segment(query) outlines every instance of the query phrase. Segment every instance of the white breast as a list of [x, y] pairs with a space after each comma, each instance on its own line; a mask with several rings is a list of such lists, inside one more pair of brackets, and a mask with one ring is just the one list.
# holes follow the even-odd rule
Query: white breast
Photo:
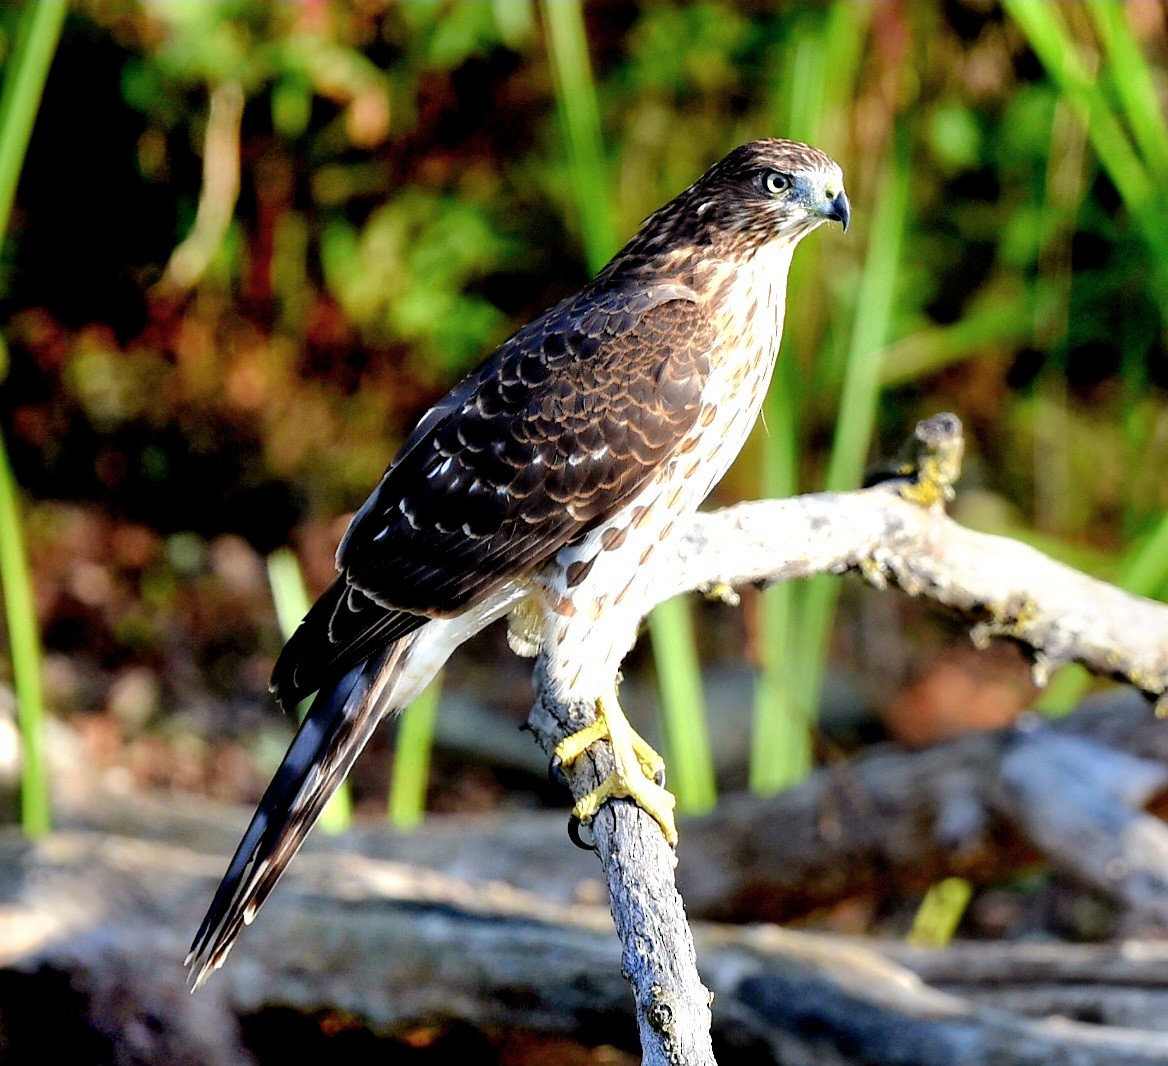
[[[671, 535], [677, 519], [696, 510], [736, 458], [755, 423], [772, 374], [783, 325], [787, 274], [794, 246], [784, 244], [762, 249], [747, 266], [725, 267], [734, 271], [732, 284], [723, 287], [724, 298], [709, 310], [716, 322], [718, 340], [710, 355], [710, 372], [703, 390], [700, 416], [674, 454], [639, 495], [579, 544], [560, 552], [545, 579], [550, 601], [565, 615], [583, 614], [612, 623], [624, 608], [632, 613], [617, 630], [633, 632], [639, 617], [634, 589], [638, 581], [647, 579], [659, 553], [656, 548]], [[592, 562], [586, 578], [574, 586], [568, 584], [567, 573], [571, 564]], [[709, 290], [716, 290], [726, 275], [715, 276]], [[618, 548], [604, 550], [616, 534], [620, 540]]]
[[701, 436], [694, 455], [704, 455], [706, 466], [696, 488], [701, 493], [691, 502], [694, 510], [731, 466], [754, 427], [772, 376], [783, 330], [787, 280], [794, 244], [777, 241], [761, 249], [747, 264], [733, 268], [735, 280], [718, 307], [711, 308], [722, 344], [711, 356], [711, 372], [703, 393], [703, 403], [714, 408], [713, 421], [693, 428]]

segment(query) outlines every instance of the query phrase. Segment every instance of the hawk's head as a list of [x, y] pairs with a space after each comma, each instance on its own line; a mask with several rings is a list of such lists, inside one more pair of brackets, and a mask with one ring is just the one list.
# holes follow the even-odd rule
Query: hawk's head
[[641, 234], [644, 250], [688, 244], [715, 248], [734, 255], [748, 255], [772, 242], [793, 243], [825, 221], [839, 221], [846, 230], [851, 214], [840, 167], [822, 151], [802, 143], [778, 138], [749, 142], [732, 151], [687, 189], [645, 221]]
[[839, 221], [846, 230], [851, 214], [840, 167], [824, 153], [803, 143], [771, 138], [742, 145], [727, 155], [683, 194], [696, 218], [705, 221], [736, 244], [761, 245], [785, 238], [798, 239], [825, 221]]

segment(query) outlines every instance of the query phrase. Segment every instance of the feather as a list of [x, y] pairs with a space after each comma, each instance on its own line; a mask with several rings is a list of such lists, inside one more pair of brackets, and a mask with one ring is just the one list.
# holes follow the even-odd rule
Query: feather
[[222, 965], [240, 932], [255, 916], [384, 715], [397, 709], [388, 703], [411, 640], [407, 636], [349, 670], [338, 682], [317, 695], [281, 764], [263, 796], [196, 935], [186, 960], [193, 990], [203, 984], [209, 975]]

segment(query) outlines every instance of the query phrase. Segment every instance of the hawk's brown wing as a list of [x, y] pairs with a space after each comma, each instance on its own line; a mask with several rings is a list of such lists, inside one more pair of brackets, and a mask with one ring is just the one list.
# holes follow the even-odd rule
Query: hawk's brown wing
[[370, 653], [373, 648], [424, 623], [424, 616], [458, 613], [594, 528], [635, 494], [673, 452], [698, 417], [714, 334], [692, 291], [678, 284], [584, 290], [520, 331], [424, 417], [348, 529], [338, 551], [339, 578], [284, 649], [273, 676], [273, 688], [286, 707]]

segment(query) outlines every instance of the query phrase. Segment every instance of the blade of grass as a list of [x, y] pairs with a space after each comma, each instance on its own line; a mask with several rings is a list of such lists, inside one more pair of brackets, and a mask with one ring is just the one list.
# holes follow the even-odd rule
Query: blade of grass
[[[771, 795], [800, 781], [810, 767], [810, 740], [805, 715], [798, 714], [790, 672], [788, 668], [796, 590], [784, 581], [760, 593], [755, 621], [755, 653], [758, 669], [754, 684], [748, 785], [755, 794]], [[762, 410], [762, 445], [759, 466], [759, 493], [762, 498], [790, 497], [798, 493], [800, 445], [798, 427], [802, 377], [797, 371], [796, 333], [812, 333], [819, 324], [788, 316], [777, 364]], [[816, 47], [818, 32], [808, 32], [805, 23], [797, 24], [783, 57], [784, 78], [776, 95], [775, 120], [790, 137], [813, 142], [822, 108], [822, 57]], [[793, 263], [788, 280], [788, 307], [810, 306], [798, 298], [815, 264], [805, 258]]]
[[[50, 804], [44, 746], [45, 712], [42, 684], [40, 637], [16, 486], [4, 441], [0, 435], [0, 580], [3, 586], [13, 676], [22, 743], [21, 820], [24, 831], [30, 837], [42, 836], [51, 827]], [[42, 0], [24, 7], [0, 92], [0, 236], [6, 234], [20, 174], [48, 72], [57, 47], [67, 7], [65, 0]]]
[[1148, 597], [1155, 596], [1168, 581], [1168, 513], [1164, 513], [1148, 538], [1128, 552], [1120, 566], [1117, 584], [1122, 588], [1135, 594]]
[[598, 272], [619, 247], [619, 239], [609, 206], [610, 186], [602, 146], [599, 111], [586, 38], [582, 5], [576, 0], [541, 0], [541, 8], [556, 89], [556, 103], [566, 141], [569, 167], [587, 265], [592, 273]]
[[[596, 274], [619, 248], [619, 239], [610, 205], [611, 187], [603, 152], [597, 99], [587, 46], [582, 5], [578, 0], [543, 0], [540, 5], [553, 72], [557, 106], [565, 136], [569, 168], [589, 271]], [[713, 761], [704, 724], [706, 718], [699, 659], [693, 637], [693, 625], [688, 604], [682, 601], [659, 606], [649, 617], [649, 626], [658, 678], [663, 732], [671, 743], [671, 787], [682, 810], [699, 810], [708, 807], [706, 767], [712, 775]], [[694, 728], [698, 720], [704, 727]]]
[[3, 88], [0, 92], [0, 234], [6, 232], [21, 170], [49, 68], [56, 49], [67, 8], [66, 0], [40, 0], [25, 6], [20, 19], [10, 60], [5, 69]]
[[[278, 622], [285, 641], [289, 639], [309, 610], [311, 603], [297, 556], [289, 548], [279, 548], [267, 557], [267, 570]], [[324, 808], [318, 823], [324, 832], [338, 833], [348, 828], [352, 819], [351, 801], [347, 784], [342, 784]], [[310, 697], [302, 701], [298, 709], [298, 716], [302, 721], [311, 701]]]
[[[841, 491], [859, 485], [875, 421], [882, 372], [880, 356], [888, 341], [907, 212], [910, 171], [906, 137], [898, 133], [874, 213], [865, 263], [861, 274], [834, 439], [826, 477], [827, 491]], [[817, 707], [832, 620], [840, 584], [829, 577], [808, 581], [801, 602], [799, 638], [800, 703], [813, 711]]]
[[1163, 114], [1150, 68], [1132, 31], [1125, 5], [1108, 0], [1087, 0], [1087, 6], [1104, 46], [1108, 61], [1104, 71], [1115, 87], [1134, 138], [1144, 158], [1160, 183], [1168, 181], [1168, 125]]
[[22, 745], [21, 804], [21, 825], [28, 836], [39, 837], [51, 828], [48, 778], [44, 747], [45, 712], [41, 674], [41, 650], [31, 577], [21, 524], [16, 485], [2, 437], [0, 439], [0, 576], [3, 582], [5, 609]]
[[1088, 135], [1100, 163], [1110, 178], [1143, 237], [1154, 253], [1153, 266], [1164, 283], [1164, 301], [1168, 304], [1168, 232], [1163, 225], [1165, 202], [1135, 151], [1121, 124], [1113, 112], [1104, 91], [1085, 65], [1075, 42], [1065, 27], [1059, 6], [1022, 0], [1003, 0], [1003, 7], [1020, 28], [1051, 79], [1086, 126]]
[[908, 939], [909, 943], [920, 947], [941, 948], [947, 946], [953, 937], [972, 895], [972, 885], [965, 879], [958, 877], [949, 877], [935, 884], [928, 890], [916, 914]]
[[881, 356], [890, 331], [907, 211], [910, 172], [906, 137], [898, 136], [875, 211], [865, 264], [860, 278], [852, 334], [847, 356], [844, 382], [825, 486], [828, 491], [839, 491], [856, 486], [862, 477], [875, 420], [883, 368]]
[[288, 548], [281, 548], [274, 551], [267, 557], [266, 564], [279, 628], [285, 640], [291, 637], [310, 608], [311, 602], [296, 555]]
[[[758, 794], [772, 794], [799, 782], [811, 768], [811, 716], [799, 700], [793, 677], [795, 627], [792, 622], [800, 592], [793, 585], [782, 582], [761, 593], [756, 621], [756, 643], [759, 673], [755, 683], [749, 777], [750, 788]], [[772, 110], [786, 135], [819, 145], [829, 118], [840, 114], [855, 78], [869, 15], [868, 7], [837, 0], [821, 18], [810, 18], [799, 24], [783, 57], [784, 78]], [[799, 491], [799, 411], [807, 404], [805, 376], [798, 372], [797, 346], [822, 331], [823, 301], [802, 299], [811, 278], [818, 277], [817, 245], [810, 245], [795, 263], [788, 284], [788, 317], [778, 364], [764, 407], [765, 430], [760, 467], [760, 493], [763, 498], [791, 496]]]
[[399, 721], [389, 795], [388, 818], [393, 825], [403, 829], [415, 828], [421, 823], [424, 812], [436, 718], [442, 687], [441, 673], [402, 713]]
[[[757, 794], [770, 795], [792, 786], [804, 778], [811, 767], [811, 724], [805, 708], [799, 707], [790, 668], [793, 645], [793, 587], [787, 582], [767, 588], [759, 598], [756, 644], [760, 670], [755, 683], [749, 777], [750, 788]], [[797, 374], [793, 373], [794, 361], [789, 351], [776, 369], [775, 380], [764, 404], [764, 418], [769, 434], [763, 456], [760, 491], [763, 498], [790, 496], [798, 490]]]
[[[1120, 111], [1161, 196], [1168, 182], [1168, 126], [1149, 64], [1133, 31], [1126, 5], [1095, 0], [1088, 0], [1087, 7], [1103, 46], [1106, 60], [1102, 72], [1108, 85], [1114, 88]], [[1137, 347], [1120, 339], [1119, 347], [1124, 353], [1121, 374], [1123, 385], [1120, 419], [1132, 457], [1139, 455], [1139, 399], [1147, 394], [1148, 368]], [[1129, 529], [1136, 511], [1129, 493], [1124, 496], [1124, 525]], [[1161, 305], [1168, 308], [1168, 297], [1161, 293]], [[1126, 316], [1120, 329], [1127, 326]]]
[[[716, 801], [715, 773], [705, 717], [701, 700], [702, 684], [690, 612], [684, 600], [677, 598], [661, 605], [649, 615], [649, 628], [653, 641], [659, 690], [663, 707], [669, 708], [662, 721], [666, 744], [670, 786], [677, 797], [679, 813], [700, 814], [712, 809]], [[694, 702], [692, 695], [699, 693], [699, 700]]]
[[904, 384], [972, 357], [985, 354], [988, 349], [997, 346], [1004, 348], [1020, 344], [1028, 338], [1033, 328], [1035, 298], [1033, 292], [1028, 290], [1017, 295], [988, 301], [984, 307], [973, 310], [951, 325], [926, 327], [895, 342], [883, 351], [880, 382], [886, 387]]

